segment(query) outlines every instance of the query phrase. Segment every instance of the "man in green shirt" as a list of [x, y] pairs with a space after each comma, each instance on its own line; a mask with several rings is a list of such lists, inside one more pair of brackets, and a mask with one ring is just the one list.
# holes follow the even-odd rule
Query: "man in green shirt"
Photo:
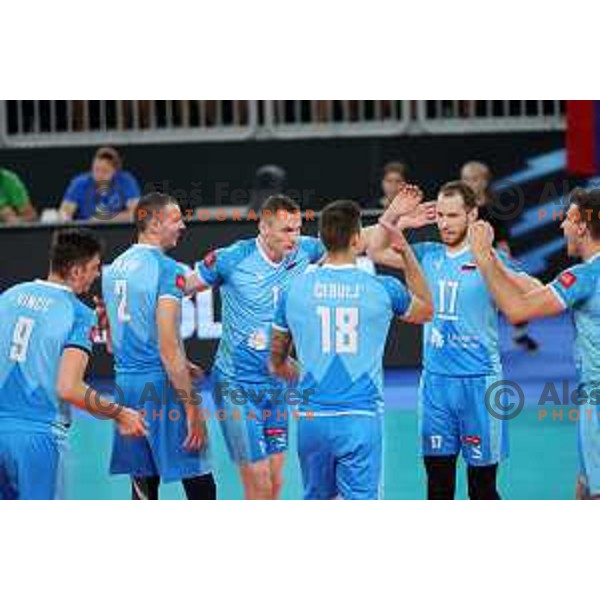
[[28, 192], [21, 180], [14, 172], [0, 168], [0, 223], [10, 223], [29, 222], [37, 219], [37, 214], [30, 201]]

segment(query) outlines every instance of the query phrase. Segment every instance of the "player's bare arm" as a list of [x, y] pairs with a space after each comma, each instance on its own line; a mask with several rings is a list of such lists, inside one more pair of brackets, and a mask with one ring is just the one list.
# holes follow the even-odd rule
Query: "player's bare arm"
[[431, 320], [434, 312], [433, 299], [426, 279], [410, 245], [401, 231], [383, 221], [382, 229], [387, 230], [392, 242], [391, 248], [394, 253], [398, 254], [402, 263], [406, 282], [412, 297], [410, 307], [407, 313], [403, 318], [406, 322], [417, 324], [421, 324]]
[[63, 199], [59, 207], [59, 216], [62, 221], [69, 221], [73, 220], [77, 210], [77, 204], [67, 199]]
[[105, 303], [102, 297], [94, 295], [93, 299], [99, 330], [106, 336], [106, 349], [109, 354], [113, 354], [113, 350], [111, 330], [106, 307]]
[[292, 344], [292, 339], [289, 333], [273, 326], [271, 344], [270, 369], [274, 375], [288, 382], [295, 382], [298, 378], [298, 370], [295, 361], [290, 357], [290, 353]]
[[564, 306], [548, 286], [543, 286], [532, 278], [527, 279], [510, 272], [504, 265], [492, 247], [491, 226], [487, 223], [479, 221], [471, 226], [469, 232], [469, 240], [475, 260], [498, 307], [512, 324], [516, 324], [535, 319], [559, 314], [565, 310]]
[[186, 274], [186, 283], [185, 287], [184, 292], [186, 296], [192, 296], [199, 292], [205, 291], [210, 288], [195, 271], [191, 271]]
[[435, 223], [436, 217], [436, 201], [423, 202], [423, 193], [417, 186], [405, 185], [380, 218], [379, 224], [375, 226], [369, 236], [369, 244], [367, 250], [368, 255], [375, 263], [403, 271], [404, 267], [402, 254], [391, 248], [393, 228], [402, 232], [408, 229], [417, 229]]
[[159, 348], [161, 359], [172, 385], [183, 397], [186, 412], [188, 433], [183, 445], [187, 450], [194, 451], [203, 447], [207, 442], [207, 432], [205, 423], [201, 420], [200, 405], [201, 399], [194, 389], [187, 359], [180, 336], [179, 326], [180, 312], [180, 302], [172, 298], [160, 298], [158, 304], [156, 317], [158, 330]]
[[56, 387], [57, 394], [65, 401], [85, 411], [98, 416], [114, 419], [122, 435], [138, 437], [146, 435], [146, 426], [142, 417], [138, 411], [120, 406], [107, 398], [103, 397], [83, 381], [89, 358], [87, 353], [77, 348], [66, 348], [63, 353], [59, 368]]

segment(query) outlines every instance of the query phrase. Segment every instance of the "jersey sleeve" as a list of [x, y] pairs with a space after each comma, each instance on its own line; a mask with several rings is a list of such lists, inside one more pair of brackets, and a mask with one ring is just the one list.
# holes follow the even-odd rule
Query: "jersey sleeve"
[[286, 308], [288, 293], [288, 287], [280, 291], [275, 311], [275, 314], [273, 322], [273, 328], [277, 330], [285, 332], [289, 331], [286, 313]]
[[159, 281], [158, 298], [173, 298], [179, 300], [183, 299], [186, 285], [186, 271], [183, 265], [168, 257], [163, 257], [162, 262], [162, 266]]
[[549, 288], [553, 291], [565, 308], [572, 308], [591, 297], [595, 293], [596, 287], [596, 279], [584, 263], [572, 268], [564, 270], [556, 279], [549, 284]]
[[93, 342], [92, 343], [94, 329], [97, 325], [97, 320], [96, 313], [91, 309], [78, 301], [74, 306], [75, 310], [73, 326], [65, 342], [64, 348], [78, 348], [91, 355]]
[[304, 250], [309, 257], [310, 263], [315, 263], [319, 261], [324, 255], [326, 251], [324, 246], [320, 239], [315, 237], [305, 236], [301, 236], [299, 242], [300, 247]]
[[195, 271], [206, 285], [211, 287], [223, 284], [227, 279], [229, 272], [228, 266], [230, 261], [230, 249], [225, 248], [209, 251], [203, 259], [195, 264]]
[[411, 295], [403, 284], [398, 280], [390, 276], [378, 276], [377, 278], [383, 285], [387, 292], [391, 302], [393, 313], [398, 316], [403, 316], [408, 312], [411, 302]]

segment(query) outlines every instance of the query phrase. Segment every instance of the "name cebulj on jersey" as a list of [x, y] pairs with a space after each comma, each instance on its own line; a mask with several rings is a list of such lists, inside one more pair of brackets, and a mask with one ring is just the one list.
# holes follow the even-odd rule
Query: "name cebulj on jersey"
[[313, 288], [313, 297], [319, 299], [346, 300], [356, 300], [360, 298], [361, 290], [362, 286], [358, 284], [328, 283], [316, 282]]

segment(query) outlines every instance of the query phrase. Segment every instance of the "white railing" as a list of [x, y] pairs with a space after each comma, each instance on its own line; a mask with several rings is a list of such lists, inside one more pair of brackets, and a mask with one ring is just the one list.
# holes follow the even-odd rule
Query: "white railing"
[[417, 103], [417, 120], [420, 130], [424, 133], [446, 134], [488, 132], [521, 131], [551, 130], [564, 128], [565, 100], [424, 100]]
[[256, 101], [236, 100], [18, 100], [3, 102], [0, 127], [0, 141], [9, 146], [64, 146], [98, 144], [156, 143], [163, 142], [212, 141], [248, 139], [255, 136], [258, 120]]
[[405, 134], [410, 124], [410, 101], [398, 100], [275, 100], [265, 102], [264, 123], [266, 131], [276, 138], [323, 137], [338, 137], [396, 135]]
[[222, 100], [16, 100], [0, 102], [0, 146], [19, 147], [219, 141], [254, 139], [330, 138], [337, 137], [378, 136], [552, 130], [564, 128], [565, 100], [278, 100], [268, 101]]

